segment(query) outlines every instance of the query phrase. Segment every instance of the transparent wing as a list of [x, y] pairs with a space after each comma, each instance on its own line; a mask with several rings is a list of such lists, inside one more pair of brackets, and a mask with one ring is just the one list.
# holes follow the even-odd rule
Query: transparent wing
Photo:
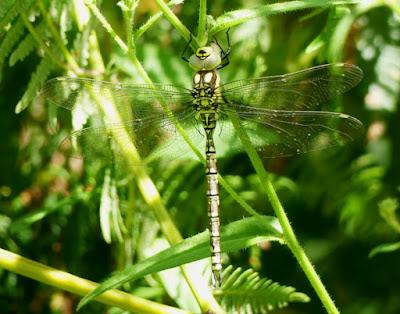
[[[188, 127], [195, 124], [194, 117], [191, 106], [191, 95], [189, 90], [169, 85], [154, 85], [120, 84], [88, 79], [66, 77], [54, 79], [46, 83], [40, 94], [40, 98], [48, 102], [51, 109], [56, 109], [57, 123], [56, 127], [67, 131], [70, 135], [63, 142], [64, 148], [73, 145], [78, 149], [78, 155], [83, 155], [92, 158], [109, 158], [115, 162], [115, 158], [123, 158], [124, 148], [133, 143], [143, 160], [154, 151], [158, 151], [158, 155], [164, 152], [158, 148], [161, 144], [166, 152], [172, 149], [173, 145], [165, 144], [174, 142], [170, 139], [178, 134], [175, 125], [175, 119]], [[189, 150], [188, 145], [183, 148], [176, 147], [176, 149]]]
[[[161, 103], [165, 102], [170, 110], [176, 111], [186, 107], [187, 103], [192, 100], [191, 91], [185, 88], [161, 84], [148, 85], [144, 84], [127, 84], [115, 83], [98, 80], [82, 78], [63, 77], [59, 77], [48, 81], [41, 90], [40, 97], [44, 98], [54, 105], [70, 110], [79, 107], [86, 111], [99, 111], [101, 108], [97, 102], [97, 98], [100, 100], [104, 99], [114, 102], [113, 106], [117, 109], [122, 118], [127, 117], [129, 120], [131, 116], [137, 119], [142, 117], [147, 118], [151, 115], [157, 115], [160, 109], [162, 109]], [[79, 101], [85, 100], [83, 97], [92, 101], [90, 103], [86, 101], [83, 105], [76, 102], [80, 97]]]
[[332, 112], [316, 111], [288, 111], [253, 109], [246, 112], [237, 112], [233, 110], [229, 114], [238, 114], [242, 124], [250, 138], [252, 144], [263, 158], [269, 158], [281, 156], [289, 156], [324, 149], [330, 147], [344, 144], [349, 141], [353, 140], [363, 132], [363, 126], [361, 122], [355, 118], [345, 114]]
[[259, 107], [271, 110], [284, 110], [288, 111], [317, 110], [321, 109], [320, 105], [328, 100], [345, 92], [358, 84], [363, 75], [362, 70], [354, 65], [342, 63], [336, 63], [332, 64], [327, 64], [314, 67], [289, 74], [234, 81], [220, 86], [224, 98], [228, 105], [235, 108], [236, 111], [245, 112], [251, 107]]

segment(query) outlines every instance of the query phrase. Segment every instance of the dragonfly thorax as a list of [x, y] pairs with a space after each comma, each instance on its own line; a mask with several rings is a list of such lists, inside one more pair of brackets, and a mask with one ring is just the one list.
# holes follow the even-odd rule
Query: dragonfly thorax
[[200, 121], [205, 128], [214, 128], [216, 121], [218, 118], [218, 108], [220, 96], [218, 89], [220, 80], [219, 75], [214, 69], [210, 71], [200, 71], [196, 72], [193, 78], [193, 87], [192, 91], [193, 101], [193, 107], [196, 112], [196, 119]]

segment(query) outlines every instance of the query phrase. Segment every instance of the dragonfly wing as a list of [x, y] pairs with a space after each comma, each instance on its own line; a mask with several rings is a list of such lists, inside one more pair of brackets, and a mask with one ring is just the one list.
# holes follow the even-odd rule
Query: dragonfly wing
[[235, 107], [237, 111], [246, 111], [248, 106], [255, 107], [259, 107], [272, 110], [291, 110], [295, 111], [312, 110], [317, 110], [321, 109], [321, 104], [332, 98], [345, 92], [358, 84], [363, 75], [362, 70], [354, 65], [342, 63], [335, 63], [317, 66], [296, 72], [283, 75], [263, 77], [252, 79], [237, 80], [220, 86], [224, 99], [230, 106]]
[[110, 159], [123, 155], [125, 148], [133, 143], [142, 158], [146, 158], [152, 152], [178, 134], [174, 123], [194, 120], [191, 105], [191, 95], [189, 90], [169, 85], [162, 85], [116, 84], [108, 82], [78, 78], [57, 78], [46, 83], [39, 97], [50, 104], [50, 109], [56, 109], [58, 131], [70, 134], [63, 143], [64, 147], [72, 144], [80, 150], [78, 154], [95, 158], [102, 158], [106, 157]]
[[[84, 157], [89, 160], [101, 160], [114, 163], [118, 165], [125, 165], [130, 164], [136, 166], [140, 166], [157, 159], [163, 158], [170, 160], [184, 157], [190, 152], [190, 148], [181, 137], [174, 121], [167, 116], [161, 116], [156, 118], [136, 120], [129, 122], [114, 124], [106, 124], [95, 126], [86, 127], [72, 132], [64, 139], [61, 146], [65, 148], [75, 147], [73, 155], [80, 158]], [[192, 126], [195, 121], [191, 108], [179, 112], [175, 112], [174, 116], [192, 141], [197, 135], [193, 136]], [[138, 152], [140, 160], [129, 160], [127, 153], [132, 153], [132, 149]]]
[[122, 119], [132, 120], [133, 119], [146, 118], [164, 111], [162, 107], [164, 101], [167, 105], [169, 110], [173, 111], [181, 109], [187, 105], [192, 99], [191, 93], [188, 89], [171, 85], [157, 84], [152, 85], [142, 84], [127, 84], [102, 81], [84, 78], [58, 77], [46, 82], [40, 93], [39, 98], [48, 101], [51, 105], [71, 110], [79, 109], [92, 115], [104, 115], [104, 109], [101, 105], [112, 105], [118, 112]]
[[344, 144], [357, 138], [363, 132], [363, 124], [357, 119], [348, 115], [340, 113], [319, 111], [283, 111], [257, 110], [255, 109], [246, 113], [233, 111], [227, 114], [238, 114], [242, 124], [248, 135], [252, 144], [263, 158], [281, 157], [294, 155], [324, 149], [330, 147]]

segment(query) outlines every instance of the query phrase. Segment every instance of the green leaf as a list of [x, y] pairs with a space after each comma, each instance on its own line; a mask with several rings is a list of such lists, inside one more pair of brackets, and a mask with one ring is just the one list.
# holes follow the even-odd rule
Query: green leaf
[[[25, 37], [19, 44], [15, 50], [13, 52], [10, 57], [9, 61], [9, 65], [12, 66], [16, 64], [16, 62], [24, 60], [26, 56], [28, 56], [30, 52], [34, 50], [35, 46], [35, 40], [31, 34], [29, 34], [25, 36]], [[45, 31], [47, 26], [45, 22], [41, 22], [36, 28], [37, 33], [41, 34]]]
[[[171, 299], [182, 309], [188, 310], [193, 313], [201, 313], [201, 311], [186, 280], [182, 273], [181, 268], [177, 267], [169, 269], [157, 273], [157, 281], [158, 279]], [[151, 256], [161, 251], [161, 250], [169, 248], [168, 241], [164, 238], [157, 238], [145, 249], [145, 256]], [[190, 272], [195, 272], [199, 274], [203, 274], [209, 270], [209, 260], [207, 258], [191, 263], [190, 266]]]
[[[23, 20], [20, 17], [12, 26], [8, 32], [6, 34], [0, 46], [0, 69], [1, 69], [5, 59], [9, 54], [16, 43], [17, 43], [24, 33], [24, 29], [25, 29]], [[1, 80], [1, 72], [0, 74], [0, 82]]]
[[111, 213], [112, 209], [111, 209], [113, 202], [110, 191], [110, 173], [109, 169], [106, 169], [104, 180], [102, 188], [99, 212], [100, 210], [100, 225], [102, 234], [104, 239], [106, 243], [110, 244], [112, 240], [111, 239], [111, 229], [110, 225], [113, 223], [110, 223], [111, 217]]
[[251, 9], [236, 10], [228, 12], [217, 18], [214, 26], [210, 29], [209, 34], [210, 37], [219, 32], [249, 21], [255, 18], [294, 11], [315, 8], [326, 8], [337, 5], [358, 3], [360, 1], [330, 0], [309, 0], [307, 1], [290, 1], [261, 6]]
[[[34, 0], [18, 0], [13, 3], [13, 4], [8, 10], [4, 17], [1, 17], [0, 22], [0, 35], [3, 33], [6, 28], [6, 26], [10, 23], [18, 16], [19, 12], [27, 12], [33, 1]], [[6, 3], [3, 10], [6, 9], [7, 4]], [[3, 4], [0, 5], [3, 6]]]
[[368, 257], [371, 258], [377, 255], [378, 254], [391, 252], [395, 251], [400, 250], [400, 242], [396, 242], [394, 243], [388, 243], [382, 244], [376, 247], [369, 253]]
[[343, 56], [344, 46], [349, 33], [353, 24], [357, 18], [357, 14], [348, 14], [340, 20], [331, 36], [329, 45], [327, 53], [327, 59], [331, 62], [338, 62], [342, 60]]
[[399, 233], [400, 233], [400, 222], [396, 215], [396, 212], [399, 206], [399, 201], [395, 198], [387, 198], [382, 201], [378, 204], [380, 214], [381, 216], [386, 222], [389, 225], [395, 230]]
[[112, 177], [110, 169], [106, 169], [102, 190], [100, 204], [100, 222], [102, 234], [105, 241], [109, 244], [112, 242], [112, 236], [114, 235], [118, 242], [123, 242], [123, 236], [124, 228], [120, 211], [119, 199], [116, 186], [115, 181]]
[[[207, 230], [203, 232], [185, 240], [178, 244], [167, 249], [120, 272], [115, 273], [80, 301], [78, 309], [85, 305], [94, 298], [106, 291], [110, 289], [115, 288], [125, 283], [142, 277], [149, 274], [157, 272], [201, 259], [209, 256], [209, 232]], [[227, 252], [236, 251], [261, 242], [268, 241], [276, 241], [283, 242], [283, 238], [280, 226], [276, 218], [268, 216], [260, 216], [256, 217], [244, 218], [242, 220], [233, 222], [221, 229], [222, 252]]]
[[23, 111], [33, 100], [36, 96], [39, 90], [44, 83], [47, 79], [50, 73], [54, 66], [53, 62], [49, 57], [44, 57], [41, 61], [36, 70], [32, 75], [31, 79], [25, 92], [21, 99], [18, 103], [15, 110], [17, 114]]
[[0, 20], [2, 20], [7, 13], [12, 7], [15, 3], [16, 0], [2, 0], [0, 3]]
[[[162, 12], [157, 12], [157, 13], [151, 16], [144, 24], [134, 31], [134, 36], [136, 40], [139, 38], [153, 25], [163, 16]], [[168, 6], [172, 8], [176, 6], [184, 3], [184, 0], [172, 0], [167, 3]]]
[[257, 272], [251, 269], [243, 270], [240, 268], [234, 268], [231, 265], [224, 270], [223, 275], [224, 281], [221, 289], [215, 292], [218, 300], [228, 313], [234, 313], [268, 313], [274, 309], [286, 307], [291, 302], [309, 302], [310, 298], [305, 293], [296, 292], [295, 288], [289, 286], [285, 286], [266, 278], [260, 278]]
[[339, 6], [331, 9], [329, 13], [328, 19], [325, 26], [322, 30], [320, 34], [309, 44], [305, 50], [306, 53], [314, 53], [319, 50], [326, 46], [328, 42], [335, 30], [335, 28], [340, 19], [348, 13], [348, 9], [344, 7], [339, 7]]
[[85, 192], [78, 189], [75, 191], [73, 191], [71, 195], [60, 200], [58, 200], [55, 196], [49, 197], [43, 207], [34, 210], [29, 212], [14, 220], [10, 226], [10, 232], [16, 232], [19, 228], [23, 228], [37, 222], [42, 220], [50, 215], [55, 212], [61, 210], [65, 207], [72, 206], [77, 203], [83, 201], [87, 201], [90, 196], [90, 192]]

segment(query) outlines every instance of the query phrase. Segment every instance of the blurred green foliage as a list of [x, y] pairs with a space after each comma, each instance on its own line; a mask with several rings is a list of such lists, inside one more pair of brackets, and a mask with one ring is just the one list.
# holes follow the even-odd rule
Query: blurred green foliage
[[[332, 109], [345, 112], [363, 121], [366, 131], [364, 137], [346, 146], [292, 158], [277, 158], [265, 163], [298, 237], [343, 314], [400, 314], [400, 235], [398, 205], [400, 182], [400, 101], [400, 4], [394, 0], [361, 1], [346, 5], [346, 1], [324, 1], [334, 4], [295, 11], [282, 9], [285, 14], [262, 15], [230, 29], [232, 49], [230, 65], [221, 71], [223, 81], [289, 72], [317, 64], [340, 61], [356, 64], [362, 68], [365, 76], [361, 84], [333, 104]], [[66, 47], [83, 69], [91, 62], [88, 50], [90, 30], [95, 29], [105, 64], [104, 78], [126, 82], [140, 82], [137, 70], [96, 19], [92, 17], [86, 28], [79, 30], [68, 1], [6, 1], [0, 3], [0, 135], [0, 247], [32, 259], [98, 282], [113, 270], [120, 270], [148, 256], [149, 246], [159, 238], [159, 228], [129, 175], [123, 179], [109, 180], [110, 167], [101, 163], [83, 163], [60, 149], [57, 143], [65, 134], [50, 135], [47, 108], [31, 104], [39, 88], [48, 78], [68, 72], [48, 56], [33, 35], [38, 33], [58, 58], [64, 58], [53, 41], [37, 3], [42, 3], [50, 13]], [[164, 202], [184, 236], [190, 236], [205, 230], [207, 222], [203, 166], [194, 160], [183, 163], [160, 162], [151, 169], [151, 177], [156, 183]], [[177, 30], [162, 17], [136, 41], [136, 54], [153, 81], [190, 87], [191, 71], [180, 58], [185, 41]], [[286, 247], [267, 244], [230, 254], [230, 263], [238, 266], [253, 267], [262, 275], [297, 289], [311, 297], [311, 303], [295, 303], [278, 313], [322, 313], [320, 302]], [[72, 313], [78, 298], [0, 269], [0, 307], [2, 313]], [[237, 153], [219, 160], [219, 170], [241, 197], [262, 214], [273, 215], [261, 186], [246, 156]], [[175, 304], [164, 281], [155, 276], [125, 285], [126, 290], [162, 303]], [[229, 11], [258, 7], [267, 3], [261, 0], [243, 1], [209, 1], [209, 13], [219, 26], [217, 17], [224, 14], [226, 24], [230, 21]], [[122, 39], [127, 35], [121, 11], [115, 2], [98, 3], [99, 9]], [[196, 32], [198, 5], [197, 1], [189, 1], [175, 7], [174, 12], [192, 32]], [[221, 190], [222, 224], [242, 218], [245, 214], [226, 191]], [[159, 10], [153, 1], [140, 1], [133, 23], [138, 27]], [[81, 313], [100, 313], [105, 307], [93, 301]], [[226, 39], [223, 33], [215, 34], [224, 45]], [[111, 207], [104, 204], [108, 202], [117, 202]], [[27, 27], [27, 20], [35, 31]], [[284, 6], [284, 1], [273, 1]]]

